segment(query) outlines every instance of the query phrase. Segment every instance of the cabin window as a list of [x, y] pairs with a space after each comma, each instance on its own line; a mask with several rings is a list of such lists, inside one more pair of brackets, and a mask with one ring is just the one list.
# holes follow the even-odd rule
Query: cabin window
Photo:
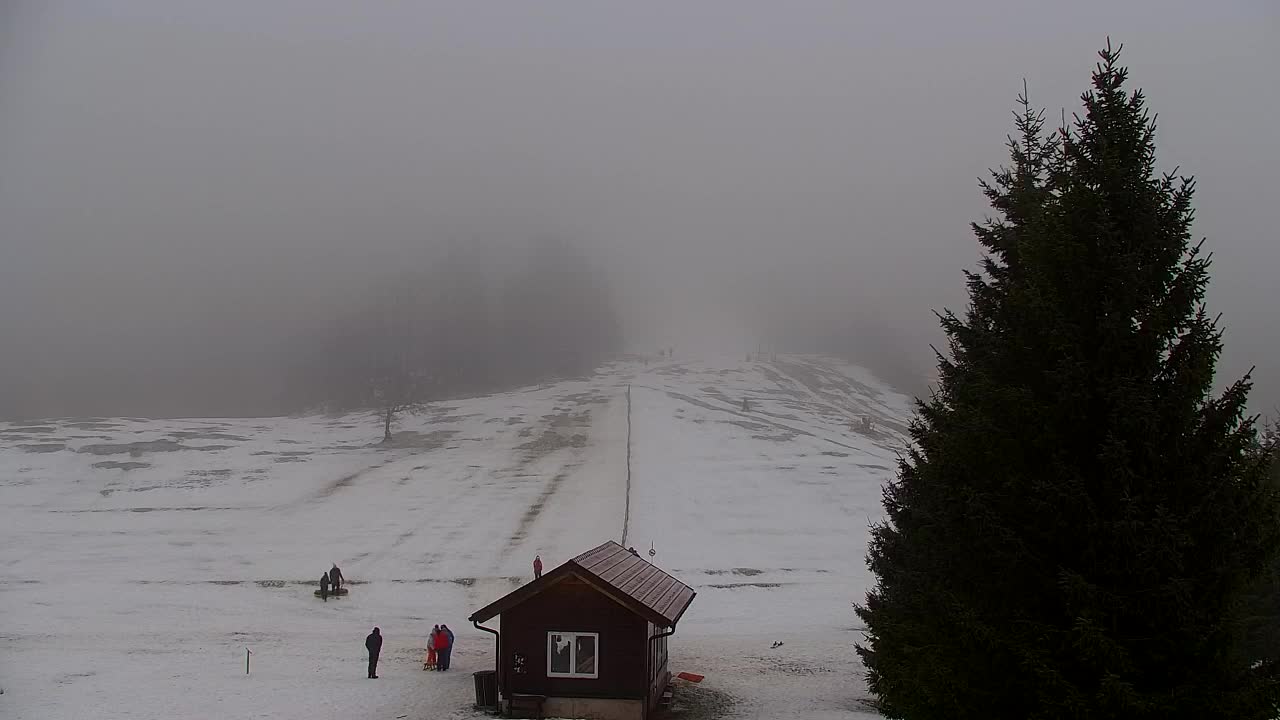
[[598, 653], [599, 635], [595, 633], [549, 632], [548, 636], [548, 677], [598, 679]]

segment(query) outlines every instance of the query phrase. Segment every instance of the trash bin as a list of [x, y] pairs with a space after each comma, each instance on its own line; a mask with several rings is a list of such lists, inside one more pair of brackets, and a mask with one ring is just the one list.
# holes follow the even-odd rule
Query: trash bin
[[498, 688], [496, 671], [492, 670], [473, 672], [476, 695], [476, 708], [496, 710], [498, 706]]

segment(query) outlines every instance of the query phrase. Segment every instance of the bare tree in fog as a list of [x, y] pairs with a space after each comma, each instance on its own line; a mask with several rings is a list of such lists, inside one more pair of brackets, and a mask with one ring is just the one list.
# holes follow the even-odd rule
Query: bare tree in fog
[[420, 374], [407, 372], [402, 369], [394, 369], [376, 378], [372, 384], [371, 393], [373, 403], [379, 410], [379, 416], [383, 424], [384, 432], [383, 443], [390, 443], [392, 438], [391, 426], [398, 414], [417, 408], [421, 403], [421, 389]]

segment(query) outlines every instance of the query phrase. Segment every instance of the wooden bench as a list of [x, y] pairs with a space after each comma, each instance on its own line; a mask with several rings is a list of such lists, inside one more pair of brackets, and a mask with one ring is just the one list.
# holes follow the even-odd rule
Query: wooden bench
[[520, 694], [516, 693], [511, 695], [509, 702], [508, 715], [515, 717], [517, 712], [531, 712], [536, 719], [542, 720], [543, 716], [543, 706], [547, 698], [542, 695]]

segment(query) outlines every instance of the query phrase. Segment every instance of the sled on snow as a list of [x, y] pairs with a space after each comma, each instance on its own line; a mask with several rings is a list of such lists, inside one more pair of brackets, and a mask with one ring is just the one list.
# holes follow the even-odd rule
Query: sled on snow
[[[344, 587], [340, 587], [335, 590], [330, 590], [328, 593], [329, 596], [344, 596], [348, 594], [348, 588]], [[322, 592], [318, 589], [313, 592], [315, 597], [322, 597]]]

